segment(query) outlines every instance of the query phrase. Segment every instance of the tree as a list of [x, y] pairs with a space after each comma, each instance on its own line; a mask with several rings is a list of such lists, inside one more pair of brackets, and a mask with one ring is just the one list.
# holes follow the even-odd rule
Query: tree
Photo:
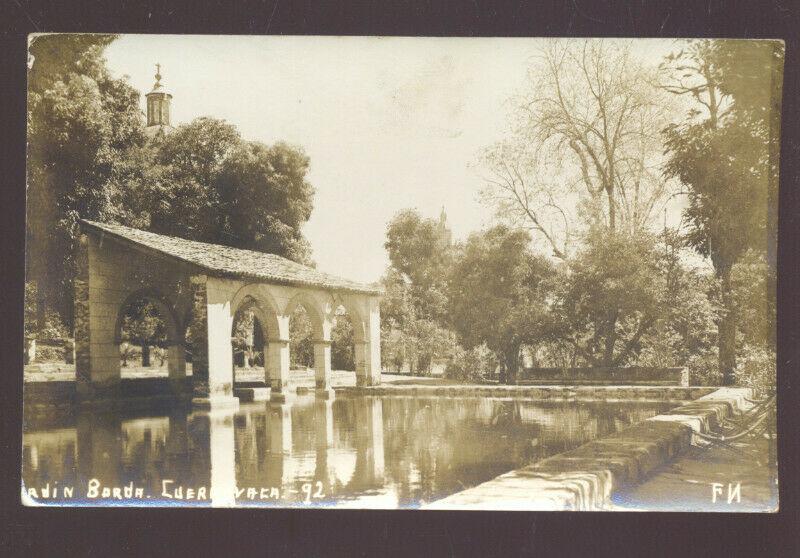
[[178, 127], [174, 132], [156, 140], [154, 157], [158, 167], [151, 171], [148, 178], [151, 221], [151, 229], [160, 233], [241, 248], [275, 253], [302, 263], [311, 264], [311, 247], [302, 234], [302, 226], [309, 220], [313, 206], [314, 189], [306, 179], [310, 161], [301, 148], [279, 143], [272, 146], [242, 140], [235, 127], [221, 120], [204, 117]]
[[[158, 168], [153, 174], [154, 179], [150, 184], [150, 229], [158, 233], [207, 242], [219, 242], [221, 236], [221, 199], [215, 183], [222, 169], [223, 162], [242, 139], [234, 126], [218, 119], [205, 117], [177, 127], [172, 133], [157, 139], [154, 148], [154, 161]], [[226, 238], [224, 244], [231, 244], [231, 238]]]
[[37, 282], [37, 321], [41, 323], [49, 309], [56, 310], [69, 326], [72, 321], [72, 283], [75, 272], [73, 256], [78, 217], [103, 220], [110, 218], [113, 203], [122, 188], [118, 180], [128, 153], [141, 147], [145, 142], [139, 108], [139, 93], [123, 79], [114, 79], [106, 67], [102, 52], [115, 36], [107, 35], [45, 35], [32, 38], [30, 46], [28, 113], [28, 207], [26, 237], [27, 259], [27, 278]]
[[662, 298], [661, 276], [658, 267], [654, 240], [647, 235], [614, 233], [603, 227], [589, 232], [585, 246], [568, 264], [568, 270], [557, 284], [554, 309], [557, 331], [561, 337], [571, 343], [580, 359], [591, 366], [608, 367], [623, 366], [634, 360], [641, 348], [642, 337], [656, 324], [667, 301]]
[[447, 274], [452, 261], [452, 248], [442, 240], [439, 225], [435, 220], [422, 218], [416, 210], [408, 209], [398, 213], [387, 226], [385, 246], [393, 269], [399, 273], [394, 280], [406, 282], [411, 303], [417, 317], [443, 322], [446, 317], [446, 302], [445, 287]]
[[304, 367], [311, 367], [314, 363], [313, 329], [310, 317], [303, 306], [297, 306], [290, 318], [289, 326], [290, 334], [290, 363], [293, 368]]
[[141, 363], [143, 367], [150, 367], [150, 345], [164, 346], [166, 339], [166, 332], [163, 318], [154, 304], [145, 299], [140, 299], [133, 303], [124, 310], [121, 337], [122, 341], [134, 344], [138, 344], [141, 348]]
[[307, 179], [309, 159], [301, 148], [282, 143], [269, 146], [255, 142], [240, 142], [232, 151], [223, 163], [215, 182], [221, 205], [221, 229], [223, 237], [230, 237], [238, 247], [279, 254], [299, 262], [311, 263], [311, 247], [302, 234], [302, 228], [309, 219], [313, 208], [314, 189]]
[[354, 340], [353, 333], [353, 325], [351, 320], [341, 307], [336, 312], [334, 325], [331, 331], [331, 364], [333, 369], [340, 370], [355, 370]]
[[[665, 88], [677, 95], [688, 95], [696, 101], [683, 122], [668, 126], [664, 131], [666, 149], [669, 159], [664, 170], [666, 176], [679, 178], [689, 191], [689, 207], [684, 211], [690, 228], [686, 241], [699, 253], [710, 258], [720, 283], [722, 307], [718, 323], [718, 348], [720, 373], [725, 386], [735, 382], [737, 312], [732, 283], [733, 268], [749, 249], [774, 251], [774, 211], [770, 209], [777, 199], [777, 148], [779, 133], [775, 111], [779, 114], [783, 52], [781, 44], [774, 42], [748, 47], [739, 42], [703, 40], [692, 42], [684, 49], [666, 58], [664, 66], [668, 79]], [[747, 90], [755, 83], [761, 88], [770, 83], [768, 95], [754, 95]], [[742, 56], [743, 49], [752, 56]]]
[[[385, 365], [392, 364], [399, 369], [404, 363], [408, 363], [412, 374], [429, 372], [433, 361], [450, 357], [453, 350], [454, 340], [449, 330], [440, 322], [430, 317], [424, 302], [420, 297], [420, 289], [416, 289], [404, 275], [391, 266], [383, 279], [383, 284], [386, 290], [381, 307], [381, 320], [382, 360]], [[436, 301], [445, 296], [443, 292], [435, 292]]]
[[658, 173], [662, 149], [658, 131], [669, 111], [669, 105], [655, 84], [655, 73], [644, 66], [636, 57], [629, 42], [594, 40], [549, 41], [539, 52], [529, 74], [530, 90], [516, 100], [516, 127], [511, 138], [487, 150], [482, 160], [489, 171], [484, 196], [511, 225], [524, 227], [546, 243], [556, 257], [564, 259], [569, 255], [571, 242], [589, 226], [603, 225], [612, 231], [634, 232], [647, 229], [660, 202], [664, 201], [669, 185]]
[[659, 283], [662, 289], [660, 318], [642, 337], [641, 350], [637, 363], [642, 366], [668, 367], [683, 366], [688, 367], [692, 383], [711, 385], [719, 385], [720, 380], [716, 358], [716, 321], [718, 313], [718, 286], [715, 278], [707, 273], [685, 266], [687, 248], [682, 236], [675, 229], [666, 229], [661, 236], [661, 241], [656, 248]]
[[538, 343], [549, 329], [548, 280], [553, 274], [553, 268], [546, 259], [536, 256], [529, 249], [530, 238], [529, 233], [500, 225], [481, 233], [472, 233], [450, 273], [448, 294], [453, 326], [464, 346], [469, 349], [485, 343], [497, 356], [501, 366], [501, 381], [512, 383], [516, 380], [520, 347], [525, 343]]
[[311, 248], [300, 231], [311, 215], [314, 188], [307, 181], [309, 161], [301, 149], [280, 143], [272, 146], [244, 142], [235, 127], [221, 120], [202, 118], [178, 127], [174, 132], [148, 141], [144, 133], [139, 93], [124, 79], [113, 79], [105, 63], [102, 51], [115, 39], [113, 35], [45, 35], [32, 38], [29, 51], [28, 154], [28, 192], [26, 242], [26, 279], [36, 283], [36, 328], [41, 329], [54, 310], [67, 325], [72, 326], [74, 262], [79, 218], [112, 222], [185, 238], [271, 252], [311, 265]]

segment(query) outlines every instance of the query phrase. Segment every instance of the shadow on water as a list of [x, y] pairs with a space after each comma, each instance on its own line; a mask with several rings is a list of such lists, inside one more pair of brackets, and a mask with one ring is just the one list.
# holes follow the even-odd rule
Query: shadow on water
[[301, 398], [289, 405], [262, 403], [243, 404], [237, 412], [225, 414], [193, 411], [185, 407], [164, 407], [113, 413], [79, 408], [49, 419], [26, 417], [23, 441], [23, 477], [26, 493], [37, 502], [64, 505], [138, 505], [263, 506], [414, 507], [476, 485], [503, 473], [578, 446], [666, 410], [674, 405], [659, 403], [538, 402], [492, 399], [386, 397], [346, 397], [330, 401]]

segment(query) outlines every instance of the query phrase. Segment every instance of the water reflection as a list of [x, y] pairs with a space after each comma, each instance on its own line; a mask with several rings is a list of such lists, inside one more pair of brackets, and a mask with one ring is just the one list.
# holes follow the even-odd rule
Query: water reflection
[[242, 406], [235, 414], [199, 413], [180, 409], [123, 415], [82, 410], [54, 426], [28, 416], [24, 435], [23, 478], [28, 495], [43, 503], [106, 505], [294, 506], [413, 507], [475, 485], [510, 470], [572, 448], [668, 409], [670, 404], [547, 402], [479, 399], [382, 397], [356, 397], [333, 400], [300, 399], [291, 405], [255, 403]]

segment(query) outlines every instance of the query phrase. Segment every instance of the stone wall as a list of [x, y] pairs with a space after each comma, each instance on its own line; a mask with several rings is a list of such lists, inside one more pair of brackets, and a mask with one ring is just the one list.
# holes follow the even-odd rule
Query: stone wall
[[700, 386], [687, 387], [681, 386], [653, 386], [639, 385], [625, 386], [591, 385], [578, 386], [566, 385], [534, 386], [486, 385], [432, 385], [384, 384], [377, 386], [368, 387], [356, 386], [337, 386], [336, 391], [342, 395], [405, 396], [417, 398], [424, 397], [459, 397], [523, 398], [538, 401], [642, 401], [655, 402], [660, 401], [681, 402], [695, 399], [713, 392], [715, 388]]
[[605, 384], [624, 385], [672, 385], [689, 386], [689, 380], [688, 369], [681, 367], [662, 368], [651, 367], [578, 367], [576, 368], [526, 368], [520, 371], [517, 384], [524, 385], [570, 384], [575, 385], [601, 385]]

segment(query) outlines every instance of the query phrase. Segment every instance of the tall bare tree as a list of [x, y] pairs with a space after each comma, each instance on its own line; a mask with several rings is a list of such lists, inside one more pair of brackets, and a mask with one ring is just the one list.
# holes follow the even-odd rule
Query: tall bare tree
[[661, 176], [662, 140], [659, 133], [666, 123], [670, 107], [669, 98], [657, 87], [656, 68], [649, 68], [633, 54], [631, 42], [615, 40], [564, 40], [547, 42], [538, 52], [529, 71], [528, 90], [516, 100], [512, 138], [488, 149], [482, 161], [489, 170], [484, 196], [503, 216], [517, 225], [526, 227], [548, 243], [557, 257], [566, 258], [572, 241], [587, 228], [581, 225], [600, 224], [612, 231], [634, 232], [647, 228], [666, 199], [670, 183]]

